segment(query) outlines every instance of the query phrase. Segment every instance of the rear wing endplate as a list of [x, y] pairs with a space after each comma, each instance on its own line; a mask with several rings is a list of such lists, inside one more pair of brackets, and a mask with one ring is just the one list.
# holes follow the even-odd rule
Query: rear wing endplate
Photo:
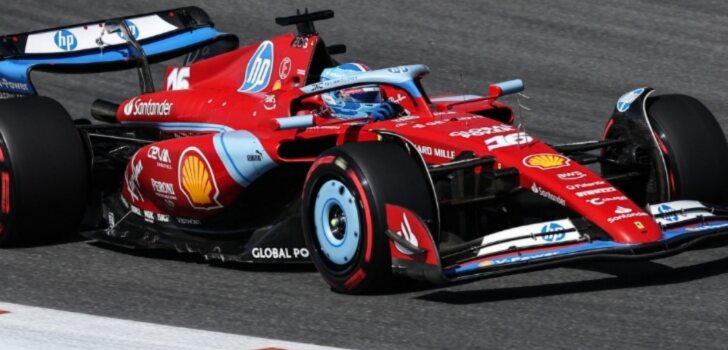
[[205, 48], [205, 57], [235, 49], [238, 45], [238, 37], [218, 31], [206, 13], [198, 7], [181, 8], [80, 24], [25, 33], [0, 36], [0, 97], [37, 94], [30, 80], [30, 72], [34, 70], [63, 73], [91, 73], [135, 68], [139, 68], [141, 90], [149, 90], [151, 83], [143, 72], [148, 70], [148, 64], [162, 61], [185, 54], [190, 54], [199, 49]]

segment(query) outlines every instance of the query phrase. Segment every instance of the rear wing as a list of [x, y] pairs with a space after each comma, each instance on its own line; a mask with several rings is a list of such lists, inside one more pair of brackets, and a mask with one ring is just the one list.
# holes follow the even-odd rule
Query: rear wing
[[0, 36], [0, 98], [22, 95], [33, 95], [37, 94], [30, 80], [30, 72], [34, 70], [63, 73], [90, 73], [138, 68], [142, 91], [153, 90], [148, 64], [162, 61], [188, 53], [186, 61], [198, 60], [238, 48], [238, 39], [235, 35], [219, 32], [205, 12], [197, 7], [181, 8], [99, 21], [18, 34]]

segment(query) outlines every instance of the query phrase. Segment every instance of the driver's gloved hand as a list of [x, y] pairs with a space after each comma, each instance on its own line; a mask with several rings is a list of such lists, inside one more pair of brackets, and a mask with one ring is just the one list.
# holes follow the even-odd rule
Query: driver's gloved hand
[[402, 111], [402, 107], [398, 104], [390, 101], [385, 101], [371, 111], [371, 118], [376, 121], [380, 121], [388, 119], [397, 116]]

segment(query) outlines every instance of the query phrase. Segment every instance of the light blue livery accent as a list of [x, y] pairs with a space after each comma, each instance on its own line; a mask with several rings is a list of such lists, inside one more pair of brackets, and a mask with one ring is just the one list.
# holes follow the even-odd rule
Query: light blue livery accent
[[345, 265], [351, 262], [356, 254], [360, 241], [360, 221], [359, 214], [356, 204], [356, 199], [343, 183], [338, 180], [328, 180], [319, 188], [314, 205], [314, 223], [316, 227], [316, 235], [322, 251], [326, 258], [337, 265]]
[[617, 103], [616, 107], [619, 112], [624, 112], [628, 110], [633, 102], [646, 90], [643, 88], [639, 88], [622, 95], [619, 99]]
[[142, 127], [157, 128], [166, 131], [184, 131], [207, 132], [222, 132], [231, 131], [235, 130], [227, 126], [218, 124], [202, 123], [167, 122], [121, 122], [124, 126], [131, 127]]
[[274, 119], [279, 123], [279, 130], [283, 130], [303, 128], [310, 127], [314, 125], [314, 119], [313, 115], [305, 115], [301, 116], [297, 116], [278, 118]]
[[406, 91], [414, 98], [420, 98], [422, 94], [416, 85], [414, 79], [425, 74], [429, 73], [429, 68], [421, 64], [416, 65], [400, 66], [396, 69], [388, 68], [369, 71], [355, 75], [332, 80], [324, 81], [304, 86], [300, 90], [305, 94], [310, 94], [341, 89], [347, 87], [358, 86], [370, 84], [389, 84], [400, 88]]
[[266, 152], [259, 139], [249, 132], [244, 130], [219, 133], [213, 137], [213, 144], [216, 152], [223, 163], [228, 173], [240, 186], [245, 187], [249, 186], [253, 181], [263, 174], [277, 165]]
[[245, 93], [256, 93], [264, 90], [268, 85], [270, 81], [272, 71], [272, 67], [274, 59], [274, 47], [272, 41], [265, 41], [259, 45], [259, 46], [249, 60], [247, 65], [243, 84], [238, 91]]
[[511, 80], [497, 83], [494, 85], [500, 88], [502, 92], [502, 95], [507, 95], [517, 93], [524, 91], [524, 82], [520, 79]]

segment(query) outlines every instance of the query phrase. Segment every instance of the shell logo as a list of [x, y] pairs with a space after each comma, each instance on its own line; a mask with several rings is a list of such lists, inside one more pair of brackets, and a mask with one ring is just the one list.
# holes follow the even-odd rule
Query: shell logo
[[570, 159], [561, 155], [555, 154], [535, 154], [527, 157], [523, 159], [523, 164], [528, 167], [538, 168], [543, 170], [559, 168], [567, 166], [570, 164]]
[[189, 147], [181, 155], [178, 168], [179, 170], [179, 182], [184, 194], [193, 208], [207, 210], [221, 208], [222, 206], [217, 199], [219, 191], [214, 175], [208, 161], [201, 151], [195, 147]]

